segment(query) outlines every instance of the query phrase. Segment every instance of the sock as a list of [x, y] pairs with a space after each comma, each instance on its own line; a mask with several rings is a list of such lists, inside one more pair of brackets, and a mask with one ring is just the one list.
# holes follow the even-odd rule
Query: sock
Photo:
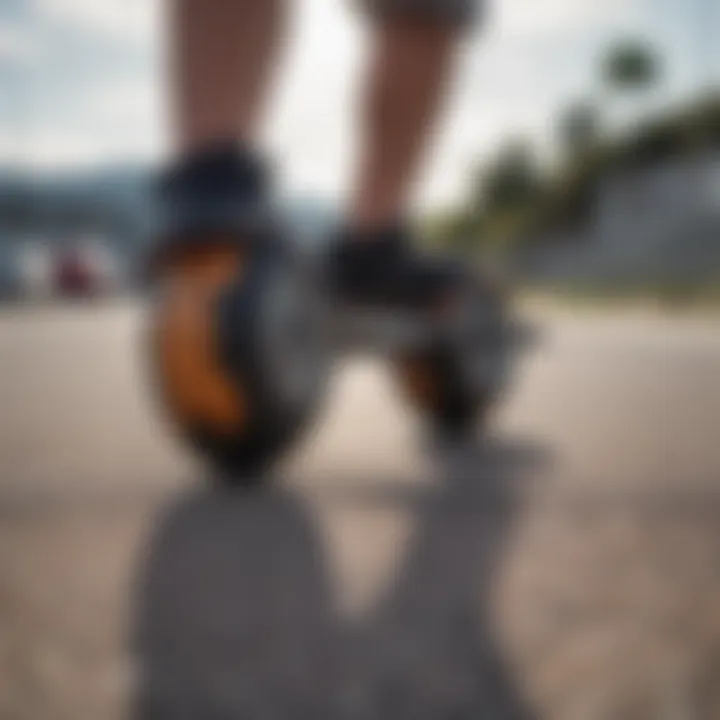
[[200, 203], [204, 199], [212, 200], [221, 197], [239, 197], [245, 203], [259, 202], [266, 196], [268, 181], [267, 169], [257, 154], [234, 141], [223, 141], [182, 159], [161, 176], [158, 189], [162, 198], [171, 203], [189, 200]]

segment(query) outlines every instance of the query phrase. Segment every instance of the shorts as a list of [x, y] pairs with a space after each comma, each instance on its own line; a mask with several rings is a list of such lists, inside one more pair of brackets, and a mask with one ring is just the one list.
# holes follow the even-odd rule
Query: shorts
[[374, 15], [390, 13], [408, 13], [421, 15], [439, 22], [462, 26], [468, 26], [477, 22], [480, 14], [482, 0], [362, 0], [365, 7]]

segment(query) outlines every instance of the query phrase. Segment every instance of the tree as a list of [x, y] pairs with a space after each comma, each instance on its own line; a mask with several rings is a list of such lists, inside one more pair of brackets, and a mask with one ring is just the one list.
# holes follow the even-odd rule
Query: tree
[[659, 82], [661, 71], [661, 63], [659, 55], [647, 43], [637, 40], [623, 40], [617, 42], [609, 48], [604, 59], [601, 71], [601, 79], [607, 92], [606, 98], [607, 104], [611, 106], [615, 105], [624, 97], [638, 98], [642, 94], [654, 88]]
[[502, 148], [494, 160], [481, 175], [479, 189], [482, 203], [488, 212], [513, 210], [531, 201], [540, 189], [542, 182], [537, 162], [530, 146], [522, 141], [512, 141]]
[[610, 48], [604, 61], [603, 76], [604, 80], [608, 86], [617, 90], [637, 91], [646, 89], [654, 84], [658, 80], [660, 69], [659, 59], [655, 52], [647, 45], [638, 41], [622, 41]]
[[558, 133], [566, 155], [571, 158], [589, 151], [597, 142], [601, 128], [600, 113], [598, 107], [590, 101], [585, 100], [572, 103], [561, 115], [559, 124]]

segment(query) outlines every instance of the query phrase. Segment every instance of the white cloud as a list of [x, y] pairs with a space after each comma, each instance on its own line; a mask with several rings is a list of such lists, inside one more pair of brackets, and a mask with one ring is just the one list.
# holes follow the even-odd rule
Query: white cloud
[[162, 8], [159, 0], [35, 0], [36, 11], [41, 18], [54, 22], [61, 22], [69, 24], [78, 29], [101, 35], [139, 42], [148, 42], [157, 32]]
[[605, 0], [601, 3], [590, 0], [496, 0], [495, 9], [495, 20], [497, 24], [494, 30], [502, 34], [527, 34], [536, 35], [548, 32], [560, 32], [603, 23], [624, 23], [636, 16], [638, 4], [637, 0]]
[[162, 95], [153, 83], [147, 82], [145, 78], [133, 76], [114, 83], [94, 88], [84, 99], [80, 99], [83, 115], [97, 121], [113, 118], [117, 124], [129, 127], [141, 127], [155, 122], [162, 111]]
[[25, 65], [38, 61], [41, 54], [41, 47], [36, 38], [24, 27], [0, 24], [0, 63], [7, 64], [12, 66]]
[[267, 143], [283, 164], [284, 185], [299, 191], [318, 192], [335, 198], [342, 194], [352, 171], [355, 140], [353, 129], [353, 111], [365, 48], [365, 39], [360, 26], [347, 10], [346, 4], [340, 1], [309, 0], [299, 4], [281, 72], [281, 80], [265, 133]]
[[[156, 132], [146, 131], [140, 134], [120, 136], [102, 133], [89, 133], [86, 128], [56, 128], [44, 127], [15, 130], [13, 134], [5, 134], [0, 140], [0, 165], [25, 166], [41, 169], [79, 168], [95, 166], [110, 163], [141, 162], [157, 156], [160, 139]], [[0, 134], [5, 132], [0, 128]]]

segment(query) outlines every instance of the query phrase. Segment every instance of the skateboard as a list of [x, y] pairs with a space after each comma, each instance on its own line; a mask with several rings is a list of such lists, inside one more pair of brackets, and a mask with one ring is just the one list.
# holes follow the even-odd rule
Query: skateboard
[[362, 353], [386, 358], [404, 397], [421, 415], [433, 432], [453, 437], [464, 436], [486, 425], [506, 383], [515, 335], [507, 296], [479, 272], [464, 292], [435, 309], [403, 312], [355, 307], [336, 301], [327, 281], [327, 262], [322, 253], [304, 254], [293, 243], [274, 238], [272, 242], [244, 244], [221, 237], [208, 237], [199, 250], [186, 249], [165, 259], [150, 314], [150, 374], [162, 411], [180, 436], [212, 470], [212, 476], [224, 485], [241, 486], [261, 484], [266, 473], [311, 428], [328, 386], [334, 365]]

